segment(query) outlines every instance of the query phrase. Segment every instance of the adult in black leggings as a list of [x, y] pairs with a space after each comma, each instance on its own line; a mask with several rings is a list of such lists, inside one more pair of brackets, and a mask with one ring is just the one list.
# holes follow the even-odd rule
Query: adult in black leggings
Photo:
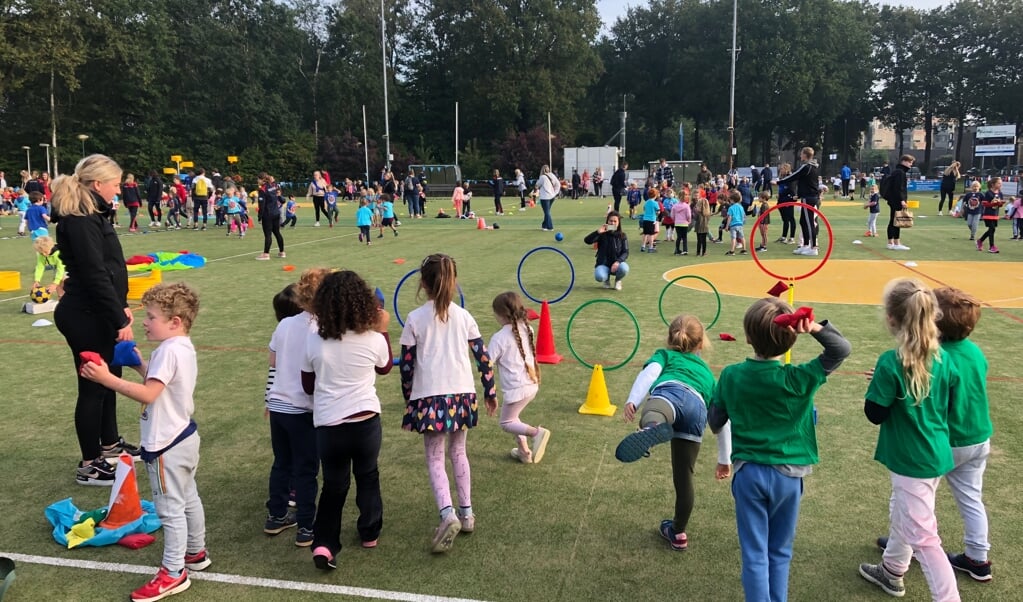
[[[321, 212], [326, 217], [327, 215], [325, 207], [325, 196], [327, 189], [327, 184], [320, 171], [314, 171], [312, 180], [307, 190], [307, 196], [311, 197], [315, 214], [315, 220], [314, 225], [319, 226]], [[267, 253], [270, 247], [267, 246]]]
[[[819, 224], [816, 213], [803, 207], [800, 212], [800, 227], [804, 248], [815, 249], [818, 247]], [[820, 205], [820, 197], [807, 197], [802, 199], [803, 203], [817, 209]]]
[[940, 198], [938, 211], [941, 216], [942, 212], [947, 196], [948, 201], [948, 205], [950, 216], [954, 208], [953, 204], [956, 184], [960, 174], [959, 170], [960, 164], [958, 161], [954, 161], [949, 167], [944, 170], [940, 187]]
[[[70, 270], [64, 284], [64, 294], [54, 313], [54, 322], [70, 347], [77, 376], [83, 360], [82, 352], [96, 352], [108, 365], [112, 361], [115, 343], [133, 339], [132, 326], [133, 318], [126, 299], [128, 284], [123, 252], [117, 235], [107, 217], [112, 208], [112, 202], [119, 190], [122, 171], [114, 161], [104, 155], [91, 155], [79, 161], [73, 176], [60, 176], [53, 183], [52, 209], [63, 261]], [[115, 392], [79, 375], [77, 400], [75, 410], [75, 427], [82, 459], [77, 468], [76, 482], [83, 485], [113, 485], [115, 470], [104, 457], [116, 457], [122, 450], [137, 456], [139, 449], [124, 442], [118, 431]], [[121, 368], [110, 367], [113, 373], [120, 375]]]
[[151, 170], [145, 184], [145, 191], [147, 202], [149, 216], [153, 227], [159, 226], [162, 221], [162, 213], [161, 204], [163, 193], [163, 183], [156, 170]]
[[271, 236], [275, 237], [279, 251], [277, 256], [282, 258], [286, 256], [284, 249], [284, 240], [280, 232], [281, 220], [281, 209], [282, 201], [276, 183], [273, 178], [262, 172], [259, 177], [258, 214], [264, 236], [264, 246], [263, 253], [257, 256], [256, 260], [268, 260], [272, 242]]

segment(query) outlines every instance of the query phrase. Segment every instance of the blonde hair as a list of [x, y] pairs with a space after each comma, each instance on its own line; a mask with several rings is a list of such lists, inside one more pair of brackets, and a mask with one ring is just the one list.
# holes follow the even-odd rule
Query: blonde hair
[[971, 185], [971, 191], [975, 192], [980, 191], [981, 187], [981, 183], [979, 181], [975, 180]]
[[955, 173], [958, 179], [959, 173], [959, 169], [960, 164], [958, 161], [954, 161], [953, 163], [944, 170], [944, 175], [947, 176]]
[[815, 150], [812, 147], [808, 146], [802, 148], [800, 152], [801, 157], [805, 157], [808, 160], [813, 158], [815, 154]]
[[199, 300], [198, 295], [193, 289], [183, 282], [171, 282], [157, 284], [145, 292], [140, 301], [145, 306], [154, 305], [165, 318], [170, 319], [177, 317], [181, 319], [185, 333], [189, 332], [197, 315], [199, 308]]
[[903, 278], [890, 281], [884, 289], [883, 303], [888, 319], [889, 330], [896, 337], [896, 352], [902, 366], [908, 392], [918, 406], [930, 393], [932, 360], [940, 360], [940, 347], [936, 322], [942, 317], [935, 294], [919, 279]]
[[779, 176], [791, 174], [792, 168], [791, 164], [786, 162], [787, 163], [782, 163], [779, 167]]
[[134, 174], [130, 173], [129, 173], [125, 175], [125, 183], [131, 183], [135, 182], [135, 178]]
[[53, 238], [47, 235], [43, 235], [35, 239], [32, 244], [35, 251], [39, 254], [49, 256], [55, 245], [55, 242]]
[[105, 155], [93, 154], [82, 159], [78, 162], [72, 175], [61, 175], [54, 180], [51, 185], [52, 194], [51, 203], [54, 213], [60, 216], [84, 216], [93, 214], [99, 211], [92, 193], [91, 184], [98, 182], [121, 181], [122, 170], [115, 161]]
[[667, 347], [683, 353], [691, 353], [709, 348], [710, 344], [703, 326], [699, 319], [693, 316], [684, 314], [675, 317], [669, 326], [667, 337]]
[[327, 268], [312, 268], [304, 270], [295, 286], [295, 302], [303, 311], [313, 312], [313, 301], [317, 291], [324, 279], [332, 271]]
[[[519, 351], [531, 382], [540, 384], [540, 371], [537, 363], [533, 330], [528, 323], [528, 314], [518, 294], [512, 291], [508, 291], [497, 296], [492, 303], [492, 308], [496, 316], [504, 319], [511, 327]], [[520, 321], [523, 325], [528, 334], [529, 349], [533, 355], [532, 365], [527, 364], [525, 352], [519, 328]]]

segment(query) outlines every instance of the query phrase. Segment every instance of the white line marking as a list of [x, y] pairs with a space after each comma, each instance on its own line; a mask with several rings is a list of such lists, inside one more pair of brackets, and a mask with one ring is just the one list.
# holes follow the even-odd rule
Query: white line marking
[[[412, 602], [483, 602], [479, 600], [438, 596], [346, 586], [262, 578], [219, 573], [191, 572], [188, 578], [200, 581], [206, 581], [275, 589], [354, 596], [373, 599]], [[9, 553], [0, 551], [0, 555], [25, 563], [51, 566], [105, 571], [110, 572], [149, 575], [154, 573], [154, 567], [146, 566], [91, 561]]]
[[[600, 471], [602, 467], [607, 450], [607, 442], [603, 446], [598, 464], [596, 468], [588, 499], [579, 522], [576, 537], [571, 550], [569, 561], [569, 566], [573, 565], [582, 531], [586, 525], [587, 518], [599, 479]], [[565, 587], [567, 579], [570, 573], [566, 573], [565, 581], [563, 579], [559, 589], [559, 599]]]

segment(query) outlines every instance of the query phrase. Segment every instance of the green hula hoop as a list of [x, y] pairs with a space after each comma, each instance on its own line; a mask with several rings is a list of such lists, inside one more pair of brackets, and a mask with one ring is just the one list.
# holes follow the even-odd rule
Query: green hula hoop
[[619, 307], [631, 318], [635, 329], [636, 339], [635, 345], [631, 352], [625, 360], [618, 364], [612, 366], [604, 367], [603, 371], [611, 371], [623, 367], [631, 361], [638, 351], [640, 346], [640, 326], [636, 317], [627, 307], [620, 302], [608, 299], [599, 298], [588, 301], [579, 306], [571, 315], [568, 322], [566, 332], [566, 340], [569, 349], [573, 356], [583, 365], [592, 370], [595, 366], [588, 363], [581, 358], [574, 348], [572, 344], [570, 335], [573, 322], [580, 311], [591, 304], [600, 303], [609, 303]]
[[715, 295], [717, 305], [717, 309], [713, 319], [709, 324], [704, 327], [708, 330], [714, 326], [720, 317], [722, 306], [721, 298], [720, 294], [714, 285], [707, 279], [699, 275], [687, 274], [675, 278], [666, 284], [659, 297], [658, 304], [658, 308], [660, 316], [665, 325], [670, 326], [670, 322], [665, 316], [663, 309], [663, 299], [666, 293], [673, 284], [680, 280], [690, 278], [699, 280], [707, 284], [711, 289]]

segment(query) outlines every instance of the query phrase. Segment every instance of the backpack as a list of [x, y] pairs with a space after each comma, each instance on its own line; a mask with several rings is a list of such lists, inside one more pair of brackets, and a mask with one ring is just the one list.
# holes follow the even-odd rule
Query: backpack
[[208, 188], [205, 177], [199, 177], [195, 180], [193, 189], [195, 196], [200, 197], [204, 197], [208, 196]]
[[894, 184], [895, 184], [892, 174], [885, 174], [882, 178], [879, 184], [879, 192], [881, 197], [887, 201], [893, 202], [897, 202], [901, 201], [900, 192], [893, 189], [895, 188]]

